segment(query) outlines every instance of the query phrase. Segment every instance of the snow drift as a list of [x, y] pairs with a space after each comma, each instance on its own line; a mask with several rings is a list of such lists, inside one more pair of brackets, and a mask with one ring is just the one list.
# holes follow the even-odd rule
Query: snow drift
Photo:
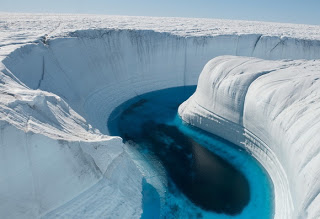
[[[150, 91], [176, 86], [196, 84], [200, 72], [204, 65], [214, 57], [222, 55], [250, 56], [268, 59], [320, 59], [320, 40], [296, 35], [284, 36], [279, 27], [276, 34], [268, 35], [267, 32], [255, 33], [254, 28], [241, 34], [228, 33], [219, 28], [213, 33], [199, 35], [196, 30], [190, 34], [184, 30], [176, 34], [167, 21], [160, 32], [153, 30], [155, 20], [141, 19], [138, 24], [127, 24], [127, 29], [100, 29], [95, 20], [84, 25], [95, 30], [75, 30], [81, 21], [72, 25], [65, 20], [56, 25], [56, 36], [45, 36], [35, 40], [29, 35], [30, 41], [16, 39], [21, 45], [12, 42], [6, 38], [0, 47], [1, 67], [0, 95], [1, 137], [0, 193], [5, 195], [0, 198], [0, 216], [5, 218], [51, 216], [75, 216], [79, 217], [111, 215], [122, 218], [126, 217], [135, 218], [141, 216], [141, 193], [143, 181], [143, 172], [134, 162], [119, 137], [109, 137], [106, 123], [110, 114], [115, 107], [132, 97]], [[240, 103], [246, 95], [246, 87], [259, 76], [278, 69], [282, 66], [286, 66], [284, 61], [269, 62], [270, 67], [260, 72], [258, 68], [248, 66], [247, 70], [254, 72], [248, 77], [240, 77], [231, 83], [229, 92], [237, 96], [235, 105], [232, 98], [224, 100], [216, 98], [217, 105], [213, 112], [225, 118], [220, 121], [224, 128], [236, 130], [239, 134], [228, 140], [238, 143], [245, 138], [247, 148], [264, 164], [272, 177], [276, 192], [276, 215], [280, 218], [303, 215], [308, 211], [312, 217], [318, 212], [310, 197], [318, 197], [317, 187], [297, 192], [302, 182], [290, 184], [287, 179], [302, 179], [294, 163], [289, 155], [289, 143], [281, 142], [289, 139], [285, 129], [279, 139], [273, 141], [279, 134], [273, 136], [270, 141], [266, 141], [263, 135], [273, 135], [267, 130], [275, 123], [267, 121], [268, 112], [256, 110], [256, 120], [246, 119], [245, 105]], [[191, 122], [203, 117], [209, 123], [215, 118], [206, 116], [188, 106], [181, 115], [187, 121]], [[98, 190], [106, 193], [109, 198], [93, 212], [85, 211], [99, 201], [92, 194]], [[123, 22], [129, 22], [123, 18], [115, 17], [112, 21], [116, 28]], [[265, 125], [263, 129], [253, 124], [262, 117], [269, 126]], [[312, 159], [312, 154], [305, 153], [301, 158], [301, 162]], [[316, 175], [311, 171], [306, 172], [311, 175], [308, 182], [314, 184]], [[227, 75], [228, 66], [221, 65], [221, 76]], [[292, 123], [299, 119], [288, 114], [288, 118]], [[231, 66], [243, 63], [232, 58]], [[224, 137], [224, 134], [212, 129], [206, 129]], [[243, 137], [243, 127], [248, 128], [249, 132]], [[245, 25], [234, 25], [241, 32]], [[129, 189], [125, 183], [129, 178], [132, 183]], [[204, 22], [199, 32], [206, 30], [205, 24], [211, 24]], [[177, 19], [173, 22], [183, 23], [186, 19]], [[229, 84], [222, 85], [222, 94]], [[294, 77], [299, 83], [304, 81], [299, 79], [298, 75]], [[212, 106], [206, 105], [202, 108], [210, 110]], [[7, 27], [11, 28], [18, 24], [14, 22]], [[200, 80], [200, 89], [206, 89]], [[308, 26], [299, 29], [307, 32]], [[47, 213], [61, 205], [64, 205], [48, 214]], [[302, 137], [318, 143], [312, 138]], [[261, 23], [253, 23], [257, 28]], [[263, 24], [269, 29], [272, 25]], [[210, 98], [199, 95], [201, 99]], [[44, 27], [45, 23], [40, 23], [40, 27]], [[235, 88], [241, 88], [238, 94]], [[303, 196], [306, 191], [311, 194]], [[59, 28], [66, 32], [60, 33]], [[316, 150], [316, 146], [309, 149]], [[29, 25], [24, 19], [24, 24]]]

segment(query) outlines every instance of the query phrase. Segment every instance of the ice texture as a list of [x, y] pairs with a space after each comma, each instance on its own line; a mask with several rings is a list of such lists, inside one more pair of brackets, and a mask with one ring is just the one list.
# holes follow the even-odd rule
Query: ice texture
[[320, 185], [318, 168], [320, 164], [319, 147], [320, 137], [317, 133], [320, 129], [319, 108], [320, 94], [319, 90], [320, 60], [287, 60], [271, 61], [247, 57], [221, 56], [209, 61], [200, 75], [196, 92], [185, 102], [179, 108], [179, 114], [185, 121], [203, 129], [221, 136], [250, 151], [265, 167], [272, 179], [275, 191], [275, 218], [316, 218], [320, 217], [318, 197]]
[[[205, 67], [207, 72], [216, 71], [211, 80], [219, 81], [214, 90], [209, 87], [211, 76], [199, 84], [199, 89], [207, 90], [202, 94], [196, 93], [200, 101], [209, 100], [201, 107], [191, 100], [180, 109], [185, 108], [181, 116], [187, 121], [201, 121], [201, 128], [217, 121], [224, 129], [207, 129], [236, 143], [245, 141], [245, 145], [266, 168], [272, 177], [277, 196], [276, 213], [276, 218], [305, 217], [319, 216], [319, 183], [316, 179], [317, 173], [317, 120], [317, 79], [313, 78], [315, 85], [311, 86], [311, 78], [317, 75], [318, 61], [305, 61], [320, 58], [320, 26], [314, 26], [241, 21], [180, 18], [163, 18], [80, 15], [13, 14], [0, 13], [0, 20], [0, 179], [0, 218], [71, 217], [103, 217], [110, 214], [113, 218], [140, 218], [142, 211], [142, 188], [145, 181], [142, 167], [133, 159], [119, 137], [109, 137], [106, 123], [113, 109], [125, 101], [139, 94], [160, 89], [185, 85], [195, 85], [203, 66], [212, 58], [223, 55], [248, 56], [272, 60], [289, 59], [306, 59], [297, 61], [263, 61], [259, 59], [226, 57], [218, 58]], [[93, 195], [99, 190], [108, 198], [102, 202], [101, 197]], [[232, 130], [236, 133], [227, 138], [222, 130]], [[209, 115], [206, 110], [212, 110], [219, 118]], [[234, 74], [233, 80], [222, 80]], [[243, 66], [243, 72], [238, 71], [237, 65]], [[275, 89], [282, 95], [273, 95]], [[96, 211], [87, 211], [95, 205]], [[230, 65], [222, 64], [229, 59]], [[214, 62], [222, 62], [215, 67]], [[261, 81], [265, 77], [271, 81]], [[132, 182], [128, 188], [127, 180]]]
[[[99, 203], [113, 203], [108, 207], [113, 210], [107, 211], [104, 206], [95, 206], [95, 217], [118, 215], [120, 217], [138, 217], [141, 213], [141, 207], [139, 203], [141, 199], [141, 190], [142, 176], [140, 172], [130, 160], [120, 138], [103, 135], [97, 130], [95, 130], [61, 98], [51, 93], [39, 90], [32, 90], [26, 87], [16, 80], [1, 73], [0, 88], [0, 157], [0, 218], [33, 218], [38, 217], [72, 199], [80, 193], [93, 186], [97, 183], [104, 188], [104, 194], [109, 191], [108, 196], [100, 197]], [[92, 206], [91, 199], [84, 199], [75, 213]], [[134, 178], [132, 184], [127, 188], [127, 176]], [[62, 216], [68, 216], [66, 211], [55, 215]], [[1, 72], [8, 73], [6, 69], [1, 69]], [[85, 218], [88, 214], [80, 214]], [[77, 216], [70, 213], [69, 216]], [[120, 171], [123, 175], [119, 176]]]

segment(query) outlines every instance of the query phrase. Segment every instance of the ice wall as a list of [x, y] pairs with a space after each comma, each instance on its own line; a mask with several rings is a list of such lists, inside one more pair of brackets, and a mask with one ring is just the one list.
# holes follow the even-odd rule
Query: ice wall
[[320, 58], [320, 41], [264, 36], [258, 34], [242, 35], [221, 35], [209, 37], [205, 36], [199, 37], [183, 37], [170, 34], [144, 30], [140, 31], [128, 30], [88, 30], [71, 32], [67, 37], [50, 39], [43, 44], [27, 45], [10, 54], [3, 62], [12, 73], [31, 89], [40, 89], [55, 93], [64, 99], [92, 125], [104, 133], [108, 133], [105, 124], [110, 113], [114, 108], [125, 100], [138, 94], [167, 87], [196, 84], [200, 72], [204, 65], [212, 58], [221, 55], [251, 56], [267, 59], [313, 59]]
[[[101, 180], [107, 168], [124, 149], [119, 139], [103, 135], [108, 133], [106, 123], [110, 114], [114, 108], [126, 100], [139, 94], [154, 90], [183, 85], [196, 84], [201, 70], [206, 63], [214, 57], [222, 55], [253, 56], [266, 59], [320, 59], [320, 41], [258, 34], [235, 34], [208, 36], [180, 36], [168, 33], [161, 33], [150, 30], [132, 30], [98, 29], [71, 32], [61, 37], [44, 38], [38, 42], [22, 46], [4, 57], [2, 70], [3, 92], [1, 96], [6, 100], [11, 98], [15, 105], [5, 101], [0, 110], [13, 109], [10, 120], [6, 113], [1, 117], [18, 136], [24, 133], [36, 133], [35, 135], [16, 138], [24, 143], [15, 145], [20, 148], [22, 160], [21, 165], [29, 174], [21, 175], [20, 182], [26, 181], [28, 185], [14, 184], [18, 178], [9, 174], [19, 172], [20, 167], [13, 164], [10, 158], [15, 156], [13, 151], [3, 153], [8, 159], [4, 160], [5, 171], [1, 182], [8, 197], [17, 189], [28, 191], [33, 188], [32, 208], [23, 204], [14, 209], [33, 209], [30, 217], [41, 215], [69, 200]], [[278, 161], [277, 154], [270, 145], [258, 141], [251, 132], [252, 138], [245, 138], [253, 145], [250, 151], [259, 150], [261, 162], [269, 166], [268, 170], [280, 169], [274, 173], [279, 176], [275, 180], [281, 201], [287, 199], [281, 207], [275, 207], [281, 216], [287, 216], [292, 212], [290, 194], [284, 194], [288, 189], [285, 169]], [[129, 201], [119, 199], [118, 203], [125, 202], [131, 217], [139, 217], [141, 212], [139, 200], [141, 193], [140, 182], [142, 176], [137, 173], [132, 176], [132, 171], [128, 166], [134, 166], [129, 157], [125, 156], [127, 169], [119, 164], [112, 168], [130, 176], [136, 184], [132, 197]], [[226, 100], [218, 99], [223, 104], [216, 109], [223, 111], [226, 105], [233, 109], [226, 113], [231, 122], [225, 120], [226, 127], [233, 128], [240, 134], [244, 118], [242, 105], [232, 105]], [[248, 80], [236, 80], [233, 85], [243, 91], [258, 75], [253, 73]], [[39, 159], [43, 162], [56, 163], [60, 158], [64, 168], [50, 169], [52, 165], [38, 165], [34, 170], [32, 163]], [[54, 151], [48, 156], [35, 149], [38, 141], [43, 142], [50, 141], [43, 149], [52, 146]], [[12, 145], [16, 139], [4, 129], [3, 139], [9, 143], [1, 143], [1, 150], [7, 150], [7, 145]], [[61, 187], [53, 187], [60, 184], [41, 176], [46, 171], [54, 173], [61, 180]], [[71, 173], [74, 163], [81, 162], [86, 165], [80, 165], [79, 170], [84, 179], [80, 178], [77, 171]], [[50, 195], [44, 192], [51, 186], [59, 192]], [[221, 66], [222, 75], [228, 75], [229, 66]], [[32, 93], [26, 100], [18, 101], [23, 93]], [[23, 123], [16, 119], [20, 116], [28, 115]], [[236, 135], [235, 139], [228, 139], [235, 142], [243, 138], [242, 135]], [[270, 62], [270, 72], [279, 62]], [[12, 195], [12, 208], [18, 203]], [[97, 151], [95, 145], [101, 143], [101, 151]], [[108, 213], [124, 212], [116, 208]], [[20, 193], [23, 200], [29, 194]], [[8, 207], [2, 209], [0, 213], [8, 211]], [[228, 84], [222, 85], [225, 92]], [[245, 97], [243, 93], [238, 101]], [[62, 181], [66, 177], [71, 180]], [[74, 187], [68, 190], [75, 183]]]
[[271, 61], [245, 57], [223, 56], [211, 60], [204, 68], [200, 76], [197, 89], [194, 95], [179, 107], [179, 113], [184, 120], [210, 132], [215, 133], [245, 148], [264, 165], [271, 177], [275, 187], [276, 213], [277, 218], [320, 218], [319, 199], [320, 183], [318, 173], [318, 168], [320, 164], [319, 147], [320, 138], [317, 134], [320, 128], [320, 122], [319, 118], [320, 108], [319, 100], [320, 96], [319, 84], [320, 72], [320, 61], [291, 60]]

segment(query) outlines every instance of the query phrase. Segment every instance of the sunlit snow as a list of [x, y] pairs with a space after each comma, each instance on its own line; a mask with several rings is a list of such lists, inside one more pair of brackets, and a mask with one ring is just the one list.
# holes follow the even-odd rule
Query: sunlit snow
[[272, 179], [275, 191], [275, 218], [320, 218], [320, 180], [318, 180], [320, 160], [319, 118], [320, 26], [205, 19], [132, 17], [85, 15], [12, 14], [0, 13], [0, 218], [79, 217], [141, 218], [142, 212], [143, 189], [146, 185], [142, 169], [149, 167], [137, 162], [138, 156], [123, 144], [121, 138], [109, 136], [109, 131], [106, 124], [111, 113], [116, 107], [127, 100], [140, 94], [165, 88], [196, 84], [203, 68], [197, 92], [178, 110], [182, 119], [228, 140], [248, 150], [265, 167]]

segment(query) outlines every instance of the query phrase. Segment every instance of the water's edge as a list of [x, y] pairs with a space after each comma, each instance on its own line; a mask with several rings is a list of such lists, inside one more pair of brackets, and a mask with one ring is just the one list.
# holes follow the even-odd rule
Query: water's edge
[[[241, 157], [242, 156], [250, 157], [250, 155], [244, 151], [241, 151], [238, 146], [231, 146], [233, 153], [225, 149], [229, 147], [227, 146], [230, 142], [208, 133], [190, 126], [183, 122], [176, 113], [172, 119], [171, 117], [171, 124], [175, 125], [180, 131], [189, 135], [205, 144], [210, 145], [208, 142], [212, 142], [212, 137], [214, 140], [214, 144], [217, 144], [219, 146], [207, 146], [207, 150], [213, 151], [222, 157], [230, 162], [231, 156], [233, 160], [231, 164], [238, 167], [242, 173], [248, 168], [239, 168], [244, 161], [240, 161], [234, 158], [238, 155], [236, 154], [242, 153]], [[110, 116], [108, 122], [108, 127], [110, 134], [117, 135], [121, 134], [117, 128], [117, 121], [124, 111], [125, 112], [129, 106], [135, 106], [143, 105], [145, 99], [144, 96], [152, 95], [170, 90], [181, 89], [186, 89], [184, 86], [179, 88], [174, 88], [166, 89], [158, 91], [151, 92], [143, 95], [140, 95], [125, 102], [116, 108], [114, 110]], [[270, 190], [267, 195], [269, 197], [263, 197], [263, 199], [267, 198], [267, 200], [260, 200], [260, 205], [265, 201], [269, 203], [263, 208], [265, 212], [260, 212], [255, 216], [265, 216], [266, 219], [272, 217], [274, 209], [273, 204], [273, 195], [272, 190], [273, 186], [268, 175], [266, 171], [262, 170], [264, 176], [266, 176], [264, 180]], [[253, 212], [255, 208], [257, 211], [257, 206], [249, 204], [243, 212], [241, 213], [240, 218], [252, 217], [254, 214]], [[216, 218], [229, 218], [230, 216], [218, 214], [219, 215], [212, 215], [212, 213], [201, 212], [201, 216]], [[251, 157], [251, 162], [254, 161], [256, 166], [260, 169], [263, 167], [259, 164]], [[257, 177], [248, 176], [250, 177], [251, 177], [250, 186], [251, 188], [253, 183], [253, 178]], [[253, 198], [255, 202], [259, 203], [259, 196], [257, 199]], [[184, 98], [188, 98], [192, 93], [191, 91], [190, 93]], [[253, 191], [253, 196], [256, 192], [258, 191]], [[192, 86], [194, 90], [196, 86]], [[266, 184], [262, 187], [265, 188]], [[245, 174], [247, 178], [248, 174]], [[261, 194], [261, 191], [257, 192]], [[250, 203], [253, 201], [251, 199]]]

